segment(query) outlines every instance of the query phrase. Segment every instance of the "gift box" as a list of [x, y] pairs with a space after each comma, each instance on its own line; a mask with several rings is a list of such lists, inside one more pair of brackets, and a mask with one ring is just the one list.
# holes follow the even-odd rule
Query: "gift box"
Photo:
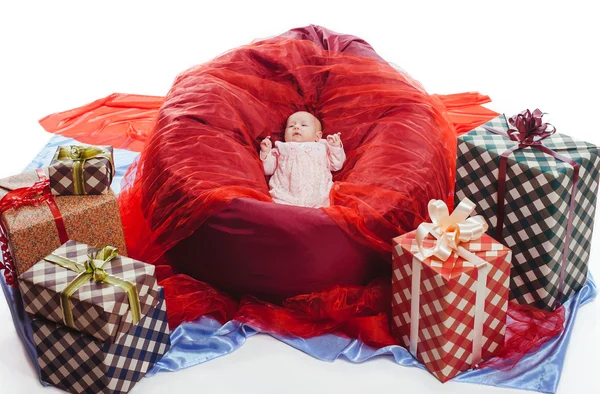
[[[31, 315], [38, 315], [50, 321], [64, 325], [92, 336], [101, 341], [116, 340], [128, 330], [157, 303], [158, 289], [154, 266], [117, 254], [116, 248], [108, 247], [99, 250], [86, 244], [70, 240], [40, 261], [19, 277], [19, 286], [25, 311]], [[132, 292], [132, 285], [137, 290], [134, 298]], [[104, 276], [101, 281], [97, 279]]]
[[432, 200], [428, 206], [433, 223], [424, 223], [416, 230], [393, 239], [392, 286], [392, 333], [435, 377], [444, 382], [484, 360], [493, 357], [503, 347], [508, 301], [511, 251], [484, 233], [486, 226], [482, 218], [467, 218], [474, 208], [474, 204], [467, 200], [462, 202], [451, 216], [445, 204], [439, 200]]
[[161, 292], [156, 303], [139, 322], [114, 341], [100, 341], [93, 337], [38, 317], [32, 318], [32, 331], [41, 372], [41, 379], [45, 382], [72, 393], [127, 393], [154, 365], [168, 351], [170, 344], [165, 302]]
[[532, 113], [528, 111], [511, 118], [511, 130], [506, 117], [502, 115], [468, 133], [458, 137], [458, 150], [456, 184], [456, 200], [467, 198], [478, 202], [477, 213], [483, 216], [489, 224], [489, 234], [513, 250], [511, 278], [511, 298], [520, 303], [551, 311], [580, 289], [586, 281], [596, 202], [600, 162], [597, 147], [554, 132], [552, 126], [541, 121], [542, 113], [537, 110]]
[[31, 318], [33, 336], [43, 381], [74, 393], [127, 393], [161, 357], [170, 347], [168, 326], [164, 298], [155, 278], [155, 267], [118, 254], [116, 247], [108, 246], [98, 249], [85, 244], [69, 240], [21, 275], [18, 282], [24, 308]]
[[86, 196], [59, 196], [53, 197], [49, 190], [47, 175], [48, 169], [40, 169], [6, 178], [0, 180], [0, 245], [4, 263], [0, 264], [0, 268], [5, 268], [5, 275], [9, 283], [69, 239], [96, 246], [111, 245], [116, 247], [122, 255], [127, 255], [117, 198], [111, 190], [106, 195]]
[[69, 146], [59, 146], [54, 156], [48, 169], [50, 182], [51, 191], [53, 195], [96, 195], [108, 193], [115, 170], [114, 171], [113, 149], [110, 145], [101, 147], [93, 146], [71, 145]]

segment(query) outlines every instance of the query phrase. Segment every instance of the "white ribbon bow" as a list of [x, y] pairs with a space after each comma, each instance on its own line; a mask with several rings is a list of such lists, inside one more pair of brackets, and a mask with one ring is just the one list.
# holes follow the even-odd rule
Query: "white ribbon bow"
[[[486, 221], [481, 215], [470, 217], [476, 206], [473, 202], [465, 198], [459, 204], [451, 215], [445, 203], [440, 200], [430, 200], [428, 210], [432, 223], [422, 223], [418, 228], [416, 234], [416, 240], [421, 256], [413, 258], [412, 269], [411, 304], [410, 353], [416, 357], [419, 332], [420, 308], [420, 295], [422, 260], [433, 256], [444, 262], [455, 252], [464, 259], [467, 264], [471, 264], [477, 268], [477, 283], [471, 360], [471, 364], [475, 365], [481, 361], [483, 324], [484, 320], [484, 307], [488, 289], [486, 285], [489, 263], [462, 247], [460, 243], [479, 239], [488, 228]], [[437, 239], [434, 247], [429, 249], [423, 248], [423, 242], [430, 233]]]
[[[442, 200], [431, 200], [428, 205], [428, 210], [432, 223], [423, 223], [418, 227], [416, 235], [416, 241], [420, 251], [424, 258], [428, 258], [434, 256], [442, 261], [446, 261], [454, 251], [458, 251], [459, 243], [466, 242], [478, 239], [487, 231], [488, 226], [485, 220], [481, 215], [469, 217], [476, 207], [473, 202], [465, 197], [450, 215], [447, 205]], [[424, 249], [423, 242], [429, 233], [438, 238], [433, 249]]]

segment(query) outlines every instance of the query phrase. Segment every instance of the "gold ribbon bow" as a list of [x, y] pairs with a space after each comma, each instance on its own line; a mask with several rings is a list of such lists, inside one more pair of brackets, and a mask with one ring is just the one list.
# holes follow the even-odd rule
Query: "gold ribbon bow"
[[[418, 227], [416, 235], [416, 241], [420, 251], [424, 258], [434, 256], [442, 261], [446, 261], [454, 251], [457, 251], [460, 243], [478, 239], [487, 231], [488, 226], [485, 220], [481, 215], [469, 217], [475, 209], [476, 205], [471, 201], [464, 198], [450, 215], [447, 206], [442, 200], [431, 200], [428, 205], [428, 210], [432, 223], [423, 223]], [[423, 247], [423, 242], [429, 233], [435, 236], [437, 240], [433, 248], [427, 249]]]
[[44, 258], [45, 261], [51, 262], [69, 270], [79, 273], [77, 277], [71, 281], [61, 293], [60, 298], [60, 305], [63, 312], [63, 320], [65, 325], [75, 329], [74, 320], [70, 303], [70, 298], [77, 290], [91, 279], [97, 283], [101, 282], [122, 288], [127, 294], [131, 311], [133, 323], [137, 323], [141, 318], [141, 310], [138, 291], [134, 283], [106, 273], [103, 267], [118, 255], [118, 249], [111, 246], [106, 246], [96, 253], [89, 255], [87, 260], [83, 264], [59, 255], [52, 254]]
[[72, 145], [68, 147], [60, 147], [56, 157], [56, 160], [63, 162], [73, 161], [73, 171], [74, 193], [78, 195], [86, 194], [84, 184], [84, 165], [87, 160], [94, 158], [106, 158], [109, 162], [110, 178], [114, 173], [114, 164], [110, 153], [98, 147], [92, 146], [86, 146]]
[[[484, 308], [488, 290], [486, 283], [489, 264], [484, 260], [462, 247], [460, 243], [479, 239], [488, 228], [487, 221], [481, 216], [468, 217], [476, 208], [476, 205], [465, 197], [450, 215], [444, 201], [438, 200], [430, 200], [428, 210], [432, 223], [423, 223], [417, 228], [416, 241], [423, 259], [434, 256], [444, 262], [455, 252], [465, 260], [465, 264], [471, 264], [477, 268], [477, 277], [473, 332], [472, 341], [472, 364], [475, 365], [481, 361], [482, 357], [484, 313]], [[411, 322], [409, 342], [409, 352], [416, 356], [419, 336], [421, 271], [422, 265], [420, 258], [414, 258], [412, 265], [411, 303]], [[432, 249], [424, 248], [423, 242], [429, 233], [438, 239]]]

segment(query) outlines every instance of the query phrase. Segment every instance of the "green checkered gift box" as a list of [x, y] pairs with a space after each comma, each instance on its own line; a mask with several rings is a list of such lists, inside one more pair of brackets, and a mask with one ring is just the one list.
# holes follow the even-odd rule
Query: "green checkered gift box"
[[526, 111], [508, 120], [502, 115], [458, 138], [456, 188], [456, 202], [467, 198], [478, 203], [476, 214], [481, 215], [488, 221], [490, 235], [513, 250], [511, 277], [511, 298], [520, 303], [548, 310], [554, 309], [581, 288], [586, 280], [597, 193], [600, 161], [597, 146], [556, 133], [552, 125], [542, 122], [542, 111], [537, 110], [533, 112]]

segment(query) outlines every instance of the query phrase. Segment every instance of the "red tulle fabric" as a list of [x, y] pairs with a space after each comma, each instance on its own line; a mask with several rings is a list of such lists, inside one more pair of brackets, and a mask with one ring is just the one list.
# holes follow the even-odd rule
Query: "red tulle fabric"
[[59, 113], [49, 115], [41, 119], [40, 123], [44, 129], [50, 132], [67, 136], [89, 144], [102, 145], [108, 145], [118, 148], [141, 152], [144, 146], [146, 138], [154, 124], [158, 110], [164, 101], [164, 97], [136, 95], [132, 94], [120, 94], [116, 93], [80, 107]]
[[179, 75], [159, 112], [156, 124], [149, 136], [139, 161], [132, 170], [135, 174], [120, 196], [122, 217], [130, 253], [144, 261], [157, 262], [166, 251], [195, 231], [207, 217], [233, 199], [242, 197], [271, 201], [260, 160], [257, 154], [259, 141], [270, 134], [274, 140], [282, 138], [283, 123], [290, 114], [299, 110], [309, 110], [321, 120], [325, 134], [341, 132], [347, 156], [344, 168], [334, 175], [335, 184], [330, 195], [332, 206], [323, 210], [355, 240], [383, 253], [391, 251], [391, 238], [414, 228], [427, 217], [427, 201], [433, 198], [445, 200], [452, 204], [455, 166], [456, 134], [440, 98], [429, 95], [410, 77], [379, 60], [325, 50], [310, 41], [276, 38], [240, 48]]
[[504, 346], [500, 353], [495, 357], [481, 364], [480, 368], [487, 367], [504, 370], [512, 369], [524, 356], [537, 350], [549, 340], [562, 332], [564, 328], [565, 318], [565, 308], [562, 306], [551, 312], [537, 309], [533, 307], [510, 302], [508, 310], [508, 323], [506, 333]]
[[330, 289], [306, 295], [301, 295], [287, 299], [279, 306], [264, 302], [252, 297], [243, 298], [234, 319], [243, 322], [265, 331], [284, 336], [294, 336], [307, 338], [329, 333], [334, 333], [361, 340], [367, 344], [377, 348], [398, 343], [390, 334], [389, 327], [389, 318], [391, 311], [391, 287], [389, 279], [382, 278], [372, 282], [365, 287], [361, 286], [336, 286]]
[[[426, 216], [426, 202], [435, 197], [451, 203], [454, 179], [456, 134], [449, 119], [453, 118], [459, 128], [470, 128], [496, 114], [478, 105], [490, 99], [477, 94], [430, 96], [411, 78], [380, 60], [325, 50], [311, 41], [279, 37], [240, 48], [181, 74], [165, 99], [132, 95], [113, 95], [80, 108], [40, 120], [45, 129], [88, 142], [138, 150], [147, 137], [146, 148], [126, 179], [129, 183], [120, 196], [123, 222], [130, 254], [145, 261], [160, 262], [163, 254], [180, 240], [192, 234], [208, 216], [235, 198], [244, 197], [271, 201], [257, 152], [259, 141], [268, 135], [281, 140], [284, 120], [296, 110], [308, 110], [321, 118], [325, 134], [341, 132], [348, 158], [343, 170], [333, 176], [336, 182], [331, 194], [332, 206], [324, 209], [338, 225], [357, 241], [383, 253], [389, 252], [391, 237], [415, 228]], [[163, 104], [154, 124], [156, 109]]]
[[209, 285], [182, 274], [173, 275], [160, 279], [165, 272], [161, 270], [157, 277], [160, 286], [164, 287], [165, 298], [167, 309], [167, 316], [169, 327], [173, 330], [183, 322], [192, 321], [202, 316], [210, 316], [222, 323], [229, 321], [234, 314], [237, 308], [237, 302], [231, 298], [215, 289]]
[[[391, 297], [390, 278], [380, 278], [365, 286], [337, 286], [320, 292], [292, 297], [277, 305], [249, 296], [243, 297], [239, 304], [232, 298], [208, 285], [183, 275], [176, 275], [160, 282], [165, 288], [169, 325], [173, 328], [185, 321], [192, 321], [202, 316], [209, 315], [222, 322], [234, 319], [269, 333], [280, 336], [310, 338], [326, 334], [334, 334], [360, 340], [366, 344], [375, 348], [400, 344], [390, 333]], [[479, 365], [478, 368], [511, 369], [526, 355], [535, 351], [564, 330], [565, 308], [561, 307], [552, 312], [510, 302], [508, 308], [508, 322], [504, 347], [497, 356]]]
[[257, 152], [260, 140], [268, 135], [281, 140], [284, 121], [293, 112], [306, 109], [321, 119], [325, 134], [341, 132], [348, 158], [342, 171], [335, 174], [330, 207], [324, 210], [338, 225], [356, 240], [384, 254], [389, 253], [391, 237], [413, 229], [426, 218], [426, 203], [434, 197], [451, 203], [454, 180], [456, 136], [494, 118], [498, 114], [480, 106], [490, 98], [474, 93], [451, 95], [428, 95], [418, 83], [380, 59], [369, 45], [356, 37], [335, 34], [319, 27], [292, 30], [281, 36], [237, 49], [179, 75], [166, 98], [120, 94], [115, 94], [77, 109], [46, 117], [40, 121], [46, 130], [92, 144], [113, 146], [143, 152], [129, 172], [119, 201], [130, 254], [134, 257], [157, 264], [159, 282], [165, 289], [170, 328], [208, 314], [223, 322], [233, 318], [274, 334], [310, 337], [327, 333], [335, 333], [360, 339], [376, 348], [396, 343], [389, 333], [391, 294], [389, 277], [374, 281], [367, 286], [338, 286], [318, 292], [289, 298], [277, 306], [246, 295], [240, 302], [208, 285], [184, 275], [174, 275], [164, 256], [167, 250], [194, 232], [204, 220], [233, 199], [243, 197], [271, 201]]

